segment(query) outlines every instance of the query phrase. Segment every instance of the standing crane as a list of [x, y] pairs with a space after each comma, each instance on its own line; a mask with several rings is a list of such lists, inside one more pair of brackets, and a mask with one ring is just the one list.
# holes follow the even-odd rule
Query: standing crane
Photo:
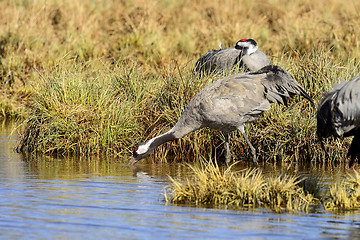
[[356, 157], [360, 162], [360, 75], [347, 82], [341, 78], [341, 84], [334, 84], [334, 89], [324, 95], [318, 106], [317, 117], [317, 134], [321, 144], [322, 148], [326, 151], [323, 144], [322, 139], [330, 136], [339, 137], [343, 137], [354, 136], [346, 157], [350, 157], [350, 161], [349, 166], [352, 166]]
[[242, 39], [237, 42], [235, 46], [233, 47], [222, 49], [219, 43], [220, 50], [211, 50], [206, 53], [197, 60], [194, 71], [202, 76], [207, 75], [214, 73], [225, 72], [229, 72], [237, 67], [239, 68], [244, 67], [246, 71], [257, 71], [263, 67], [271, 64], [271, 62], [264, 52], [258, 49], [258, 46], [255, 40], [251, 39]]
[[204, 88], [196, 95], [192, 99], [185, 109], [175, 126], [167, 132], [138, 145], [133, 152], [133, 156], [130, 162], [131, 165], [146, 157], [158, 146], [166, 142], [178, 139], [196, 130], [206, 127], [222, 131], [225, 137], [225, 154], [226, 162], [229, 163], [231, 156], [229, 145], [229, 134], [235, 130], [239, 130], [242, 135], [251, 149], [254, 165], [256, 165], [256, 151], [247, 137], [245, 131], [245, 125], [256, 120], [261, 117], [263, 113], [271, 108], [270, 103], [275, 103], [287, 105], [287, 100], [295, 95], [299, 95], [304, 97], [314, 104], [311, 98], [291, 75], [291, 74], [279, 67], [273, 65], [269, 65], [255, 72], [240, 73], [223, 78]]

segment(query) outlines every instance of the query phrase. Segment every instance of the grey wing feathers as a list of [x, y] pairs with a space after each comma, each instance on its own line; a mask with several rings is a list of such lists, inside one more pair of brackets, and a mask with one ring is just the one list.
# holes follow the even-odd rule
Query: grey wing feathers
[[339, 89], [336, 97], [334, 100], [334, 107], [338, 113], [342, 113], [335, 116], [335, 121], [342, 122], [348, 122], [344, 125], [348, 125], [349, 130], [343, 126], [346, 133], [352, 129], [360, 126], [360, 76], [353, 79], [348, 82], [340, 89]]
[[[240, 56], [242, 52], [238, 50], [233, 47], [229, 48], [228, 48], [216, 50], [211, 50], [206, 53], [197, 60], [194, 71], [201, 74], [202, 75], [208, 75], [215, 72], [222, 71], [229, 71], [239, 63], [241, 56]], [[241, 62], [240, 65], [241, 67]]]
[[311, 102], [313, 106], [315, 105], [312, 99], [292, 76], [287, 72], [281, 68], [277, 66], [273, 65], [268, 66], [264, 67], [258, 71], [252, 74], [259, 74], [266, 73], [266, 76], [262, 82], [265, 88], [265, 95], [267, 99], [271, 102], [278, 103], [286, 105], [287, 103], [287, 99], [292, 97], [295, 95], [299, 95], [304, 97]]
[[[213, 71], [217, 68], [211, 63], [211, 60], [217, 52], [221, 51], [219, 50], [209, 50], [209, 51], [199, 58], [196, 63], [194, 71], [200, 73], [205, 73], [209, 71]], [[210, 69], [213, 68], [215, 69]]]

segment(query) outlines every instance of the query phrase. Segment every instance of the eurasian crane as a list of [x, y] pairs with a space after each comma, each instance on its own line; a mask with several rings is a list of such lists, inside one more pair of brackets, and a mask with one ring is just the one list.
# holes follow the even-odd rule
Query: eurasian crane
[[220, 50], [211, 50], [206, 53], [198, 59], [195, 65], [194, 71], [202, 76], [213, 74], [211, 73], [229, 72], [237, 67], [239, 68], [244, 67], [246, 71], [257, 71], [263, 67], [271, 64], [271, 62], [267, 56], [262, 51], [258, 49], [258, 46], [255, 40], [251, 39], [240, 39], [234, 47], [227, 48], [223, 49], [219, 43]]
[[270, 103], [275, 103], [287, 105], [287, 99], [297, 95], [303, 96], [314, 105], [312, 99], [292, 76], [291, 74], [279, 67], [274, 65], [269, 65], [255, 72], [240, 73], [223, 78], [204, 88], [196, 95], [192, 99], [185, 109], [175, 126], [167, 132], [138, 145], [133, 152], [133, 156], [130, 162], [131, 165], [146, 157], [158, 146], [166, 142], [178, 139], [198, 129], [206, 127], [219, 130], [223, 132], [225, 137], [226, 163], [230, 161], [231, 155], [229, 147], [229, 133], [235, 130], [239, 130], [249, 146], [251, 150], [254, 164], [256, 164], [256, 151], [247, 137], [244, 129], [246, 124], [254, 121], [261, 117], [263, 113], [271, 108]]

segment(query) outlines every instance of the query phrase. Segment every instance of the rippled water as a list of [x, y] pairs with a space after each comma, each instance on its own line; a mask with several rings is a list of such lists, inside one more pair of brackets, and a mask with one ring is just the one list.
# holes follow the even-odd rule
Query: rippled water
[[27, 159], [13, 151], [17, 139], [16, 134], [10, 134], [10, 126], [3, 126], [0, 130], [0, 239], [170, 239], [183, 239], [187, 238], [200, 239], [337, 239], [360, 239], [360, 211], [350, 212], [339, 215], [320, 210], [314, 213], [288, 214], [276, 214], [263, 209], [249, 211], [245, 210], [233, 210], [222, 208], [199, 208], [188, 206], [177, 206], [165, 203], [163, 195], [164, 189], [169, 183], [167, 175], [176, 176], [186, 176], [190, 172], [180, 164], [141, 164], [136, 168], [132, 169], [121, 161], [92, 159], [57, 159], [45, 158]]

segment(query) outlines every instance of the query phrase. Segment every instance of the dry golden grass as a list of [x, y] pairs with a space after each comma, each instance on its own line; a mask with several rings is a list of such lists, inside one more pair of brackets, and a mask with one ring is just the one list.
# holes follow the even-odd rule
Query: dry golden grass
[[1, 32], [0, 51], [2, 58], [3, 78], [14, 78], [25, 82], [35, 68], [40, 69], [55, 65], [62, 59], [74, 58], [81, 62], [96, 58], [101, 58], [108, 63], [119, 60], [133, 61], [143, 64], [148, 71], [157, 73], [162, 66], [167, 66], [172, 59], [182, 65], [191, 62], [210, 48], [216, 48], [221, 40], [224, 47], [234, 45], [239, 38], [252, 38], [257, 40], [261, 49], [271, 56], [279, 59], [285, 53], [297, 52], [303, 54], [321, 46], [330, 51], [338, 61], [360, 57], [358, 36], [360, 32], [358, 16], [360, 2], [350, 1], [345, 4], [341, 0], [312, 1], [296, 0], [291, 2], [278, 0], [268, 1], [241, 1], [229, 0], [212, 2], [203, 0], [179, 2], [174, 0], [160, 1], [149, 0], [121, 1], [111, 1], [99, 0], [95, 1], [45, 0], [15, 0], [0, 2], [0, 28]]
[[324, 203], [325, 209], [332, 210], [341, 210], [341, 211], [345, 210], [360, 209], [360, 174], [355, 169], [353, 174], [348, 174], [345, 179], [344, 179], [339, 183], [337, 183], [330, 187], [329, 192], [330, 192]]

